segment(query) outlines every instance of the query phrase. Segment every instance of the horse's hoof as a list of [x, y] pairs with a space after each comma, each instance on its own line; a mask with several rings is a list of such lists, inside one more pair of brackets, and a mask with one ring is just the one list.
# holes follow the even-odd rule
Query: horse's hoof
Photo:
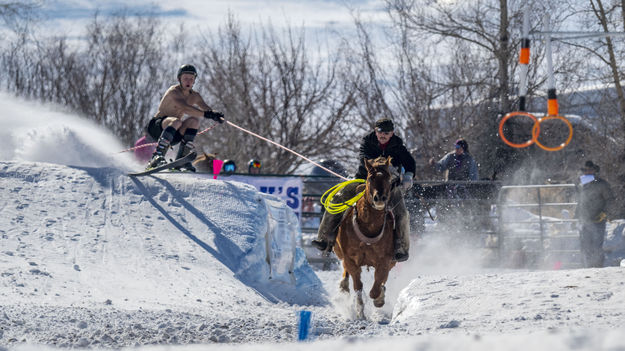
[[384, 306], [385, 302], [384, 299], [380, 299], [382, 300], [374, 300], [373, 303], [375, 307], [379, 308], [383, 306]]

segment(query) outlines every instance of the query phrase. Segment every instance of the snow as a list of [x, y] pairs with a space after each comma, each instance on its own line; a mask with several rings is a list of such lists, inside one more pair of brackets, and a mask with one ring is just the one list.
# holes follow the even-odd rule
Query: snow
[[[622, 325], [625, 320], [625, 268], [526, 271], [481, 268], [478, 252], [462, 246], [457, 239], [428, 235], [413, 243], [410, 261], [396, 265], [388, 280], [386, 305], [378, 311], [367, 298], [364, 321], [354, 320], [353, 297], [337, 292], [341, 270], [321, 271], [309, 267], [301, 248], [294, 250], [293, 280], [269, 279], [271, 273], [266, 261], [267, 231], [273, 228], [271, 213], [284, 207], [274, 197], [257, 192], [252, 186], [238, 182], [201, 178], [188, 174], [160, 174], [153, 177], [129, 178], [124, 172], [141, 168], [127, 153], [116, 153], [125, 148], [108, 132], [52, 105], [43, 105], [0, 94], [1, 120], [0, 177], [0, 350], [107, 349], [187, 351], [211, 348], [221, 350], [304, 350], [333, 349], [368, 351], [389, 348], [400, 350], [475, 350], [494, 349], [517, 350], [625, 350]], [[312, 312], [311, 340], [297, 343], [298, 313], [304, 309]], [[365, 289], [371, 286], [373, 272], [364, 272]], [[300, 234], [289, 226], [294, 238]]]

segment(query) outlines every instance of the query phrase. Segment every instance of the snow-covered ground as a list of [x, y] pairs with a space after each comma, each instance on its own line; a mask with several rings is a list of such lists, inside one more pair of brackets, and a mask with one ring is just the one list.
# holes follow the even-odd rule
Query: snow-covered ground
[[[54, 107], [25, 102], [0, 94], [0, 236], [0, 350], [44, 350], [59, 347], [68, 348], [162, 350], [199, 350], [207, 348], [226, 350], [304, 350], [335, 349], [364, 351], [391, 348], [398, 350], [625, 350], [625, 268], [531, 271], [483, 269], [475, 252], [430, 235], [412, 248], [410, 261], [396, 265], [387, 284], [387, 304], [378, 312], [369, 301], [365, 305], [366, 321], [353, 320], [352, 299], [337, 292], [341, 271], [313, 271], [298, 249], [294, 271], [296, 283], [270, 278], [263, 250], [267, 228], [267, 205], [273, 199], [242, 183], [194, 177], [189, 174], [163, 174], [152, 177], [130, 178], [123, 173], [141, 168], [127, 155], [113, 152], [125, 148], [104, 131]], [[298, 313], [304, 309], [312, 312], [313, 322], [310, 341], [297, 343]], [[370, 287], [373, 272], [365, 273], [365, 288]]]

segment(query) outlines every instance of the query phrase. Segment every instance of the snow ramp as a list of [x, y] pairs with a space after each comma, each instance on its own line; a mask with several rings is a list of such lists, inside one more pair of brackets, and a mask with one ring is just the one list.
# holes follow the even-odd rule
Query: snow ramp
[[77, 295], [84, 304], [108, 302], [123, 307], [165, 308], [169, 305], [184, 305], [191, 309], [207, 300], [228, 307], [237, 295], [256, 295], [259, 301], [307, 305], [327, 303], [321, 283], [306, 261], [303, 251], [295, 246], [299, 239], [297, 219], [291, 210], [275, 197], [261, 193], [248, 184], [195, 177], [191, 174], [164, 174], [153, 177], [130, 178], [118, 169], [106, 167], [81, 167], [23, 161], [0, 161], [0, 266], [5, 273], [0, 278], [4, 292], [0, 296], [1, 303], [9, 303], [16, 293], [22, 299], [31, 293], [34, 303], [75, 303]]

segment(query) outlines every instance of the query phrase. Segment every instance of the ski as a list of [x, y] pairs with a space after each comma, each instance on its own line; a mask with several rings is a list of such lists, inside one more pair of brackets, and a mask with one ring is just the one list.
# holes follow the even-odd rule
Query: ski
[[126, 174], [129, 176], [143, 176], [155, 173], [164, 170], [179, 167], [189, 162], [191, 162], [195, 159], [197, 154], [193, 152], [183, 157], [173, 161], [154, 168], [149, 169], [141, 172], [131, 173]]

